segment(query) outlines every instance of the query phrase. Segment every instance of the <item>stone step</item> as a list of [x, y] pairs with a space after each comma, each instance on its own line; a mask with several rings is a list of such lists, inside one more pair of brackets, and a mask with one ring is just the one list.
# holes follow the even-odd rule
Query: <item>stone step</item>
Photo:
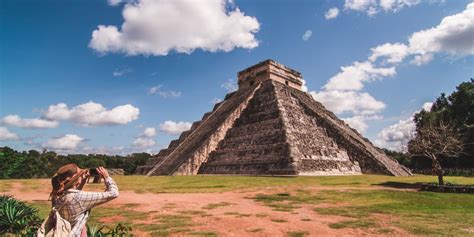
[[295, 170], [289, 167], [288, 163], [268, 163], [266, 164], [246, 164], [224, 165], [226, 166], [220, 165], [209, 165], [205, 164], [200, 168], [199, 173], [212, 174], [228, 174], [251, 175], [293, 175], [297, 174]]
[[276, 110], [271, 110], [269, 111], [263, 111], [265, 112], [251, 114], [244, 117], [239, 118], [236, 124], [238, 125], [242, 125], [249, 124], [261, 121], [278, 118], [279, 116], [279, 112]]
[[211, 162], [205, 164], [214, 165], [224, 165], [245, 164], [257, 164], [276, 163], [280, 162], [283, 160], [287, 160], [290, 158], [286, 156], [264, 156], [252, 157], [254, 156], [240, 157], [235, 156], [233, 157], [228, 157], [224, 158], [216, 156], [209, 157]]
[[226, 135], [230, 137], [231, 136], [238, 136], [252, 133], [255, 131], [259, 131], [276, 130], [274, 129], [279, 130], [283, 129], [283, 124], [279, 118], [273, 118], [275, 119], [270, 119], [253, 123], [247, 124], [234, 124], [234, 127], [230, 130], [228, 131]]
[[270, 129], [260, 130], [259, 128], [258, 133], [254, 134], [250, 134], [243, 132], [240, 133], [234, 132], [226, 134], [225, 142], [245, 142], [260, 139], [264, 139], [268, 137], [273, 138], [274, 136], [278, 136], [284, 138], [286, 132], [282, 129]]
[[217, 149], [210, 154], [222, 157], [247, 156], [251, 156], [255, 157], [255, 156], [278, 155], [286, 155], [288, 152], [288, 145], [285, 143], [278, 143], [274, 144], [257, 145], [249, 146], [244, 146], [235, 148], [227, 149]]
[[285, 141], [284, 131], [280, 130], [279, 129], [278, 133], [270, 134], [266, 133], [262, 133], [253, 135], [236, 137], [231, 138], [227, 139], [220, 143], [217, 149], [233, 149], [239, 147], [250, 147], [254, 145], [262, 145], [280, 143], [286, 142]]

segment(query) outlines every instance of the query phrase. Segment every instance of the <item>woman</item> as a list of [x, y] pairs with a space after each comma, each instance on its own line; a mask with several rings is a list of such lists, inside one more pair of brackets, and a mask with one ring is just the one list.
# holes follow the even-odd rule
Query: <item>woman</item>
[[105, 192], [89, 192], [81, 191], [90, 176], [88, 169], [80, 169], [76, 164], [68, 164], [59, 168], [52, 180], [53, 191], [51, 192], [52, 204], [63, 218], [70, 222], [72, 230], [69, 236], [76, 237], [87, 237], [87, 232], [86, 223], [89, 217], [90, 210], [94, 207], [117, 198], [119, 194], [117, 185], [109, 175], [106, 169], [102, 167], [97, 168], [97, 172], [104, 180], [106, 188]]

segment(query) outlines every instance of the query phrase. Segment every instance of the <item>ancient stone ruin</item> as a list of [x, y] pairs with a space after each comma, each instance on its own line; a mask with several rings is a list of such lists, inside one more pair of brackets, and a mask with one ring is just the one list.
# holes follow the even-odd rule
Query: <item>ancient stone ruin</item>
[[183, 132], [178, 139], [171, 142], [168, 148], [162, 150], [145, 165], [137, 168], [137, 173], [147, 175], [184, 175], [207, 174], [264, 175], [329, 175], [380, 174], [403, 176], [411, 174], [409, 170], [387, 156], [369, 141], [325, 108], [308, 94], [302, 91], [303, 81], [300, 73], [272, 60], [266, 60], [238, 73], [238, 90], [227, 95], [223, 101], [216, 104], [211, 112], [206, 113], [200, 121], [194, 122], [190, 130]]

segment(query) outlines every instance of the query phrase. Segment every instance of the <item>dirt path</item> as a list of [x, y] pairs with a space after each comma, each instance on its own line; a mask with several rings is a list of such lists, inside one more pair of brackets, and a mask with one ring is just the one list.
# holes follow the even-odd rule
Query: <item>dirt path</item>
[[[291, 212], [282, 212], [276, 211], [250, 198], [258, 194], [265, 194], [288, 191], [292, 191], [287, 188], [272, 188], [257, 191], [253, 190], [245, 190], [217, 193], [168, 193], [164, 194], [142, 193], [136, 193], [128, 190], [120, 191], [120, 197], [104, 205], [104, 207], [124, 208], [125, 206], [132, 207], [133, 211], [153, 213], [147, 220], [139, 220], [139, 223], [153, 223], [156, 216], [161, 215], [180, 215], [184, 212], [206, 213], [202, 215], [192, 215], [192, 220], [197, 225], [190, 228], [196, 231], [213, 232], [223, 236], [284, 236], [289, 232], [305, 232], [310, 236], [362, 236], [381, 235], [369, 230], [348, 228], [334, 229], [327, 225], [349, 219], [345, 217], [322, 215], [312, 210], [315, 206], [309, 205], [302, 205]], [[24, 190], [21, 182], [14, 182], [10, 190], [6, 193], [22, 200], [29, 201], [44, 201], [48, 199], [49, 186], [46, 181], [40, 180], [46, 183], [38, 190]], [[102, 221], [109, 222], [121, 221], [121, 216], [103, 218]], [[388, 235], [409, 235], [404, 231], [391, 227], [396, 232], [392, 232]], [[383, 227], [390, 226], [380, 217], [373, 217], [382, 220], [377, 222]], [[336, 189], [327, 187], [312, 187], [311, 190]], [[147, 236], [142, 232], [135, 232], [140, 236]], [[218, 206], [210, 209], [209, 205]], [[378, 187], [374, 189], [382, 189]]]

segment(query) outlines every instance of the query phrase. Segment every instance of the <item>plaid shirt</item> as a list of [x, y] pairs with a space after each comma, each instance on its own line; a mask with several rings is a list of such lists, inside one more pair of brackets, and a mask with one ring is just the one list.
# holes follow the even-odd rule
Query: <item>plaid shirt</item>
[[61, 197], [54, 206], [59, 212], [62, 217], [71, 223], [72, 231], [70, 236], [73, 237], [81, 236], [81, 231], [85, 226], [88, 219], [90, 210], [94, 207], [109, 201], [118, 197], [119, 193], [118, 188], [114, 180], [110, 176], [104, 180], [107, 189], [103, 192], [86, 192], [81, 190], [73, 189], [66, 190], [66, 194]]

